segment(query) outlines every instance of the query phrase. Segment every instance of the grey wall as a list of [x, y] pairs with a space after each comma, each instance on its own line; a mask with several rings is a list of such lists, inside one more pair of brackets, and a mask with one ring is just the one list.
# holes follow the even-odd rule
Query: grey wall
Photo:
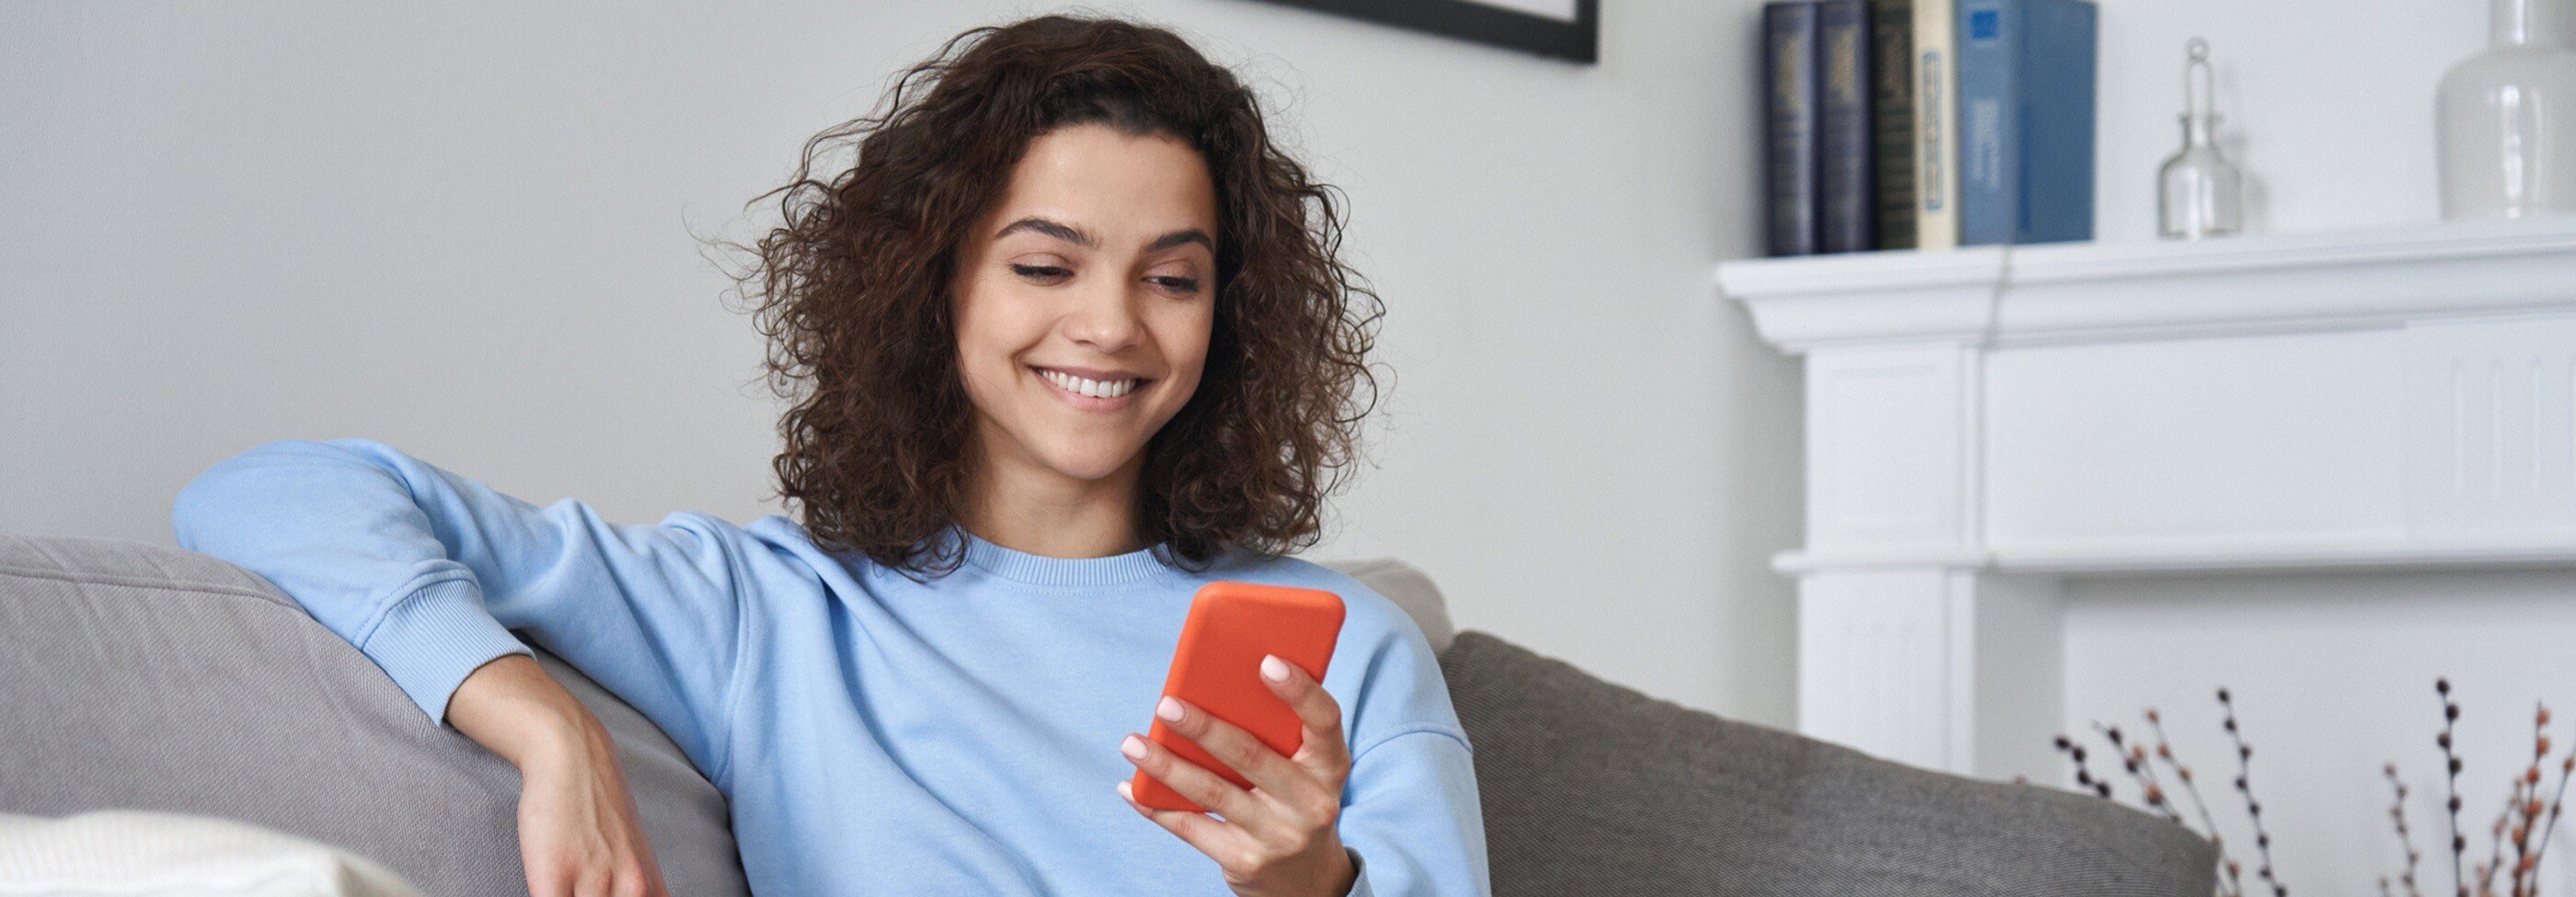
[[[869, 108], [890, 74], [964, 27], [1052, 7], [1001, 3], [528, 4], [132, 3], [14, 2], [0, 12], [0, 529], [167, 541], [168, 499], [197, 470], [241, 448], [280, 437], [373, 436], [539, 504], [576, 495], [631, 523], [690, 508], [745, 521], [765, 513], [775, 408], [753, 381], [761, 345], [691, 235], [749, 237], [768, 219], [742, 202], [783, 180], [804, 137]], [[1429, 570], [1452, 596], [1458, 618], [1663, 697], [1759, 721], [1790, 721], [1793, 623], [1789, 589], [1764, 563], [1798, 532], [1795, 367], [1753, 340], [1741, 311], [1712, 297], [1710, 263], [1756, 250], [1754, 2], [1611, 0], [1599, 67], [1583, 67], [1242, 0], [1171, 0], [1103, 7], [1173, 24], [1265, 85], [1292, 143], [1351, 199], [1350, 252], [1388, 300], [1382, 357], [1397, 374], [1364, 469], [1320, 555], [1396, 554]]]

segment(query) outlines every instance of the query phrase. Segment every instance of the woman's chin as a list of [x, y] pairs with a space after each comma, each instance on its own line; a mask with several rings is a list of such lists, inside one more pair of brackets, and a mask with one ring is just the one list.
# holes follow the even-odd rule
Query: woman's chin
[[1043, 458], [1048, 467], [1064, 477], [1084, 480], [1100, 480], [1118, 472], [1133, 456], [1132, 452], [1109, 450], [1087, 450], [1073, 452], [1051, 453]]

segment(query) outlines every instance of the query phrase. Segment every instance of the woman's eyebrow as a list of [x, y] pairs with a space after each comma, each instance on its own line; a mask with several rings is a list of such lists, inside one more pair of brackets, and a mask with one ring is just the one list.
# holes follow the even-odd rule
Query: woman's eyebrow
[[[1099, 242], [1095, 236], [1081, 228], [1038, 216], [1027, 216], [1013, 222], [996, 232], [995, 240], [1023, 231], [1031, 231], [1089, 248], [1098, 248]], [[1150, 253], [1194, 243], [1214, 250], [1213, 239], [1204, 231], [1197, 228], [1187, 228], [1167, 233], [1150, 242], [1143, 251]]]
[[1158, 237], [1145, 248], [1145, 252], [1150, 253], [1194, 243], [1204, 246], [1213, 252], [1215, 248], [1211, 236], [1196, 227], [1171, 232]]
[[1079, 228], [1037, 216], [1028, 216], [1015, 221], [996, 232], [994, 239], [998, 240], [1020, 231], [1032, 231], [1089, 248], [1097, 248], [1099, 242], [1092, 234]]

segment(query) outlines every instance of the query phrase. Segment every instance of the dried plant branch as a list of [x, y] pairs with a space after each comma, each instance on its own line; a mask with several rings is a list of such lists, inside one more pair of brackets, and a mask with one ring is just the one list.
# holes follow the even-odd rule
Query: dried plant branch
[[[2532, 762], [2512, 776], [2505, 806], [2490, 828], [2490, 853], [2484, 862], [2471, 864], [2460, 818], [2463, 808], [2458, 781], [2465, 767], [2455, 740], [2461, 710], [2447, 678], [2438, 678], [2435, 687], [2443, 706], [2443, 726], [2436, 740], [2444, 758], [2445, 818], [2449, 828], [2455, 897], [2540, 897], [2542, 866], [2576, 772], [2576, 743], [2555, 761], [2560, 773], [2556, 788], [2543, 790], [2546, 769], [2557, 743], [2547, 734], [2552, 716], [2545, 703], [2535, 707]], [[2092, 725], [2114, 750], [2147, 806], [2189, 831], [2184, 809], [2168, 790], [2169, 786], [2188, 797], [2225, 873], [2217, 879], [2216, 897], [2245, 897], [2241, 862], [2228, 854], [2208, 802], [2199, 792], [2192, 770], [2175, 756], [2158, 711], [2151, 706], [2143, 713], [2154, 742], [2133, 738], [2119, 727], [2096, 721]], [[2250, 786], [2251, 747], [2236, 716], [2232, 693], [2224, 687], [2217, 690], [2224, 728], [2235, 748], [2239, 769], [2234, 781], [2254, 830], [2258, 878], [2270, 887], [2273, 897], [2287, 897], [2287, 888], [2276, 872], [2260, 803]], [[2388, 816], [2404, 857], [2402, 872], [2376, 879], [2382, 897], [2424, 897], [2420, 854], [2406, 810], [2411, 791], [2394, 762], [2382, 766], [2393, 798]], [[2109, 777], [2092, 774], [2085, 746], [2062, 733], [2054, 741], [2059, 752], [2069, 758], [2077, 786], [2105, 799], [2118, 800]], [[2502, 873], [2506, 890], [2499, 895], [2496, 879]]]
[[2169, 820], [2188, 829], [2183, 819], [2168, 800], [2142, 745], [2128, 743], [2120, 728], [2096, 721], [2093, 725], [2119, 753], [2125, 770], [2139, 787], [2143, 802], [2149, 807], [2161, 813]]
[[2505, 807], [2492, 827], [2491, 855], [2488, 862], [2475, 867], [2476, 877], [2479, 881], [2478, 890], [2479, 897], [2490, 897], [2494, 894], [2493, 879], [2502, 866], [2502, 850], [2514, 807], [2519, 803], [2519, 779], [2517, 775], [2513, 792], [2509, 794]]
[[2464, 766], [2454, 747], [2454, 728], [2459, 715], [2459, 706], [2450, 699], [2451, 687], [2446, 678], [2437, 678], [2436, 689], [2444, 708], [2444, 729], [2436, 739], [2446, 758], [2448, 799], [2446, 804], [2450, 827], [2454, 878], [2457, 897], [2470, 897], [2468, 882], [2462, 867], [2466, 846], [2465, 838], [2460, 834], [2459, 823], [2462, 802], [2458, 794], [2457, 779]]
[[2055, 746], [2059, 752], [2069, 757], [2073, 768], [2075, 781], [2080, 788], [2096, 793], [2100, 798], [2112, 799], [2111, 785], [2107, 780], [2094, 777], [2086, 766], [2087, 753], [2084, 747], [2064, 734], [2056, 736]]
[[2286, 885], [2278, 879], [2269, 850], [2269, 837], [2262, 823], [2260, 802], [2254, 797], [2250, 787], [2250, 757], [2253, 750], [2244, 739], [2235, 715], [2230, 692], [2222, 687], [2216, 693], [2224, 715], [2223, 726], [2236, 746], [2241, 771], [2233, 783], [2244, 799], [2254, 828], [2259, 862], [2258, 877], [2272, 887], [2275, 897], [2286, 897]]
[[2562, 760], [2560, 783], [2549, 803], [2543, 829], [2538, 839], [2539, 843], [2533, 854], [2534, 874], [2536, 878], [2540, 860], [2544, 857], [2557, 821], [2563, 808], [2564, 797], [2571, 774], [2576, 774], [2576, 748], [2571, 748], [2570, 755]]
[[2551, 716], [2545, 704], [2538, 704], [2535, 711], [2533, 760], [2517, 784], [2518, 798], [2512, 810], [2519, 820], [2514, 828], [2515, 864], [2510, 881], [2514, 897], [2535, 897], [2538, 888], [2537, 861], [2531, 839], [2539, 825], [2543, 804], [2538, 794], [2543, 775], [2540, 763], [2547, 759], [2552, 745], [2545, 731]]
[[[2413, 844], [2405, 813], [2405, 806], [2409, 791], [2402, 779], [2395, 764], [2391, 763], [2384, 766], [2384, 774], [2393, 787], [2394, 801], [2391, 813], [2395, 831], [2404, 853], [2405, 867], [2399, 878], [2409, 897], [2421, 897], [2417, 878], [2419, 853]], [[2386, 880], [2382, 879], [2384, 890]]]
[[[2207, 837], [2215, 849], [2220, 866], [2228, 872], [2228, 879], [2221, 881], [2221, 894], [2227, 897], [2242, 897], [2241, 878], [2237, 878], [2237, 865], [2228, 855], [2225, 844], [2205, 801], [2199, 793], [2190, 767], [2179, 762], [2170, 746], [2169, 739], [2161, 724], [2161, 712], [2150, 706], [2143, 714], [2156, 740], [2153, 758], [2163, 760], [2181, 786], [2182, 793], [2189, 797], [2195, 810], [2203, 822]], [[2224, 888], [2231, 880], [2237, 886], [2232, 894]]]

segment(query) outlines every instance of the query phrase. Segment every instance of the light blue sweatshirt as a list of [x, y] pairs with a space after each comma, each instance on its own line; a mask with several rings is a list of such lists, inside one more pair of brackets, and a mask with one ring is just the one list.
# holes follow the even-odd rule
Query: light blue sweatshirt
[[434, 720], [468, 672], [529, 642], [554, 652], [651, 718], [726, 796], [748, 881], [759, 895], [956, 894], [1230, 894], [1214, 861], [1128, 807], [1113, 788], [1135, 772], [1118, 750], [1123, 735], [1146, 730], [1187, 610], [1199, 585], [1224, 578], [1323, 589], [1343, 597], [1347, 616], [1323, 685], [1340, 704], [1353, 761], [1337, 830], [1361, 871], [1353, 895], [1488, 895], [1488, 868], [1470, 749], [1424, 635], [1397, 606], [1349, 577], [1302, 560], [1232, 554], [1201, 575], [1174, 571], [1144, 551], [1102, 558], [1056, 559], [1007, 549], [952, 527], [943, 538], [965, 540], [965, 563], [952, 574], [920, 583], [858, 555], [823, 552], [795, 522], [769, 515], [743, 527], [699, 513], [673, 513], [657, 525], [613, 525], [573, 498], [540, 508], [368, 440], [272, 442], [217, 464], [183, 488], [173, 507], [177, 542], [262, 575], [379, 665]]

